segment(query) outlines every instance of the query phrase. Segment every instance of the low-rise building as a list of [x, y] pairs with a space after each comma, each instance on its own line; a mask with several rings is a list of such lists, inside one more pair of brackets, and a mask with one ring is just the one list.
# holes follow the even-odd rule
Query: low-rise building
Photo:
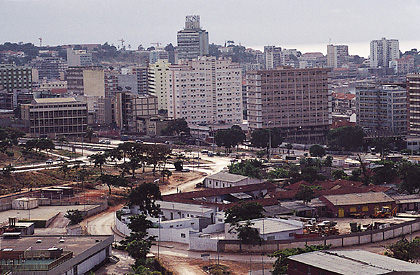
[[370, 252], [361, 250], [331, 251], [326, 251], [325, 250], [301, 254], [288, 257], [288, 274], [292, 275], [315, 274], [331, 275], [342, 274], [419, 274], [420, 272], [420, 266], [417, 264], [409, 263], [404, 261]]
[[238, 175], [225, 172], [220, 172], [209, 176], [204, 179], [204, 187], [209, 188], [218, 188], [233, 187], [257, 183], [261, 180], [247, 177], [247, 176]]
[[113, 236], [97, 235], [93, 236], [83, 235], [74, 236], [34, 235], [29, 236], [9, 235], [2, 238], [1, 242], [0, 261], [2, 271], [7, 273], [14, 274], [54, 275], [59, 274], [84, 274], [88, 272], [108, 258], [111, 254], [111, 246], [114, 239]]
[[371, 215], [376, 213], [380, 211], [384, 206], [388, 207], [392, 210], [396, 207], [395, 200], [389, 196], [382, 192], [369, 192], [365, 193], [353, 193], [341, 195], [327, 195], [319, 197], [321, 201], [325, 203], [328, 209], [328, 215], [332, 217], [347, 217], [353, 214], [363, 213], [365, 215]]
[[[251, 228], [254, 228], [258, 230], [260, 237], [267, 241], [274, 240], [287, 240], [294, 239], [296, 234], [303, 234], [303, 222], [298, 221], [294, 220], [288, 220], [272, 218], [263, 218], [259, 219], [255, 219], [251, 220]], [[227, 223], [225, 226], [225, 231], [226, 239], [237, 239], [237, 233], [229, 229], [231, 225]]]

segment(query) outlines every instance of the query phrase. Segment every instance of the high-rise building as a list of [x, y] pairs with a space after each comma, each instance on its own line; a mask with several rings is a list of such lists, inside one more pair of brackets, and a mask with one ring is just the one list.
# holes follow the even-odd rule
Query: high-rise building
[[51, 80], [51, 79], [56, 80], [63, 79], [64, 77], [64, 73], [67, 68], [67, 64], [65, 61], [58, 57], [48, 57], [40, 58], [42, 57], [37, 57], [32, 63], [32, 67], [38, 71], [38, 79], [41, 81], [46, 79]]
[[389, 62], [400, 57], [399, 46], [399, 41], [395, 39], [389, 39], [383, 38], [380, 40], [375, 40], [371, 41], [370, 46], [370, 68], [389, 68]]
[[265, 67], [267, 70], [273, 69], [283, 64], [282, 61], [282, 51], [281, 47], [269, 46], [264, 46]]
[[327, 65], [328, 67], [337, 68], [348, 67], [349, 63], [349, 60], [348, 45], [335, 45], [329, 44], [331, 45], [327, 45]]
[[12, 65], [0, 65], [0, 86], [4, 86], [2, 88], [8, 92], [12, 92], [15, 90], [22, 90], [26, 89], [32, 91], [32, 69], [29, 67], [20, 67]]
[[69, 67], [72, 66], [88, 66], [92, 65], [92, 54], [87, 52], [86, 50], [74, 50], [71, 48], [67, 48], [67, 63]]
[[420, 74], [416, 73], [417, 74], [408, 74], [406, 78], [407, 80], [407, 88], [406, 86], [407, 92], [408, 102], [409, 130], [410, 135], [420, 136]]
[[87, 125], [87, 107], [86, 103], [77, 101], [73, 98], [45, 98], [41, 99], [35, 99], [29, 104], [22, 104], [21, 115], [28, 128], [30, 136], [37, 137], [44, 135], [51, 137], [55, 137], [59, 135], [73, 135], [81, 136], [85, 133]]
[[251, 71], [247, 73], [248, 111], [248, 122], [250, 130], [265, 128], [279, 128], [284, 138], [289, 141], [308, 143], [323, 142], [326, 134], [332, 121], [331, 116], [331, 92], [329, 88], [329, 74], [332, 69], [320, 68], [295, 69], [279, 67], [274, 70]]
[[398, 85], [381, 85], [373, 83], [374, 84], [364, 84], [356, 87], [356, 114], [357, 124], [365, 129], [369, 136], [403, 136], [407, 134], [407, 94], [406, 89]]
[[218, 60], [214, 57], [202, 57], [198, 59], [182, 63], [177, 65], [171, 65], [167, 74], [168, 112], [168, 117], [172, 119], [184, 118], [188, 123], [194, 125], [209, 124], [224, 124], [229, 125], [238, 124], [242, 124], [242, 84], [241, 69], [238, 64], [233, 63], [229, 60]]
[[200, 28], [200, 15], [189, 15], [191, 16], [186, 16], [185, 27], [183, 30], [178, 31], [177, 36], [177, 60], [191, 60], [200, 56], [206, 56], [209, 52], [209, 47], [208, 32]]
[[148, 89], [149, 93], [157, 97], [158, 101], [158, 110], [168, 110], [168, 103], [167, 84], [166, 82], [167, 72], [169, 69], [169, 64], [167, 60], [159, 60], [155, 63], [149, 65], [148, 76]]
[[137, 81], [137, 90], [138, 94], [142, 95], [147, 94], [148, 90], [148, 67], [146, 66], [140, 66], [138, 67], [133, 67], [131, 68], [132, 72], [131, 73], [135, 75], [136, 75]]

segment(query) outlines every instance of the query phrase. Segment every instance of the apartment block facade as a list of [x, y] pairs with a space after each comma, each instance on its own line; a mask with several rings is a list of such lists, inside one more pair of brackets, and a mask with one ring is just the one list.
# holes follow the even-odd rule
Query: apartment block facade
[[176, 51], [178, 60], [191, 60], [198, 57], [207, 55], [209, 51], [209, 47], [208, 32], [200, 28], [200, 15], [189, 15], [191, 16], [186, 16], [185, 27], [183, 30], [178, 31], [177, 36], [177, 47]]
[[77, 101], [73, 98], [41, 98], [35, 99], [29, 104], [25, 104], [21, 105], [21, 117], [25, 122], [29, 132], [29, 135], [33, 137], [39, 137], [45, 135], [49, 137], [55, 137], [60, 135], [71, 136], [81, 136], [85, 133], [87, 125], [87, 107], [86, 103]]
[[169, 62], [166, 60], [159, 60], [152, 64], [149, 65], [148, 76], [148, 92], [153, 95], [157, 97], [158, 101], [158, 110], [168, 110], [168, 102], [167, 85], [166, 81], [167, 73], [169, 69]]
[[132, 67], [131, 69], [131, 73], [135, 75], [136, 75], [137, 83], [137, 90], [138, 94], [146, 94], [148, 91], [148, 67], [146, 66], [139, 66], [137, 67]]
[[202, 57], [198, 59], [182, 63], [177, 65], [170, 65], [167, 77], [168, 101], [168, 117], [172, 119], [184, 118], [190, 124], [194, 125], [217, 124], [242, 124], [242, 84], [241, 69], [239, 65], [228, 60], [218, 60], [214, 57]]
[[2, 86], [4, 90], [8, 92], [12, 92], [15, 90], [32, 90], [32, 69], [29, 67], [20, 67], [12, 65], [0, 65], [0, 86]]
[[407, 86], [406, 85], [408, 101], [409, 131], [410, 135], [420, 136], [420, 74], [416, 73], [417, 74], [408, 74], [406, 78]]
[[293, 69], [288, 67], [280, 67], [274, 70], [268, 70], [254, 71], [247, 73], [248, 108], [248, 122], [250, 130], [276, 127], [280, 129], [285, 139], [289, 141], [305, 143], [323, 142], [326, 134], [332, 121], [331, 112], [331, 92], [329, 88], [330, 81], [329, 76], [331, 69], [323, 68]]
[[364, 84], [356, 87], [356, 121], [358, 125], [364, 128], [368, 136], [405, 136], [407, 133], [408, 120], [407, 119], [407, 93], [405, 88], [397, 85]]
[[370, 46], [370, 68], [389, 68], [389, 62], [395, 59], [400, 58], [399, 45], [399, 41], [395, 39], [389, 39], [383, 38], [380, 40], [375, 40], [371, 41]]
[[348, 67], [349, 61], [348, 45], [335, 45], [329, 44], [331, 45], [327, 45], [327, 65], [328, 67], [337, 68]]

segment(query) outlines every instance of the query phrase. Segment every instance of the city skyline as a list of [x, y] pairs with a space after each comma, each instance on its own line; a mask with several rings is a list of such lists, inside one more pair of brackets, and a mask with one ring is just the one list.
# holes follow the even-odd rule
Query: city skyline
[[246, 0], [224, 2], [217, 0], [211, 2], [186, 0], [174, 2], [160, 0], [151, 2], [129, 0], [121, 2], [92, 0], [88, 1], [73, 0], [69, 1], [34, 0], [0, 0], [0, 4], [5, 12], [0, 20], [2, 31], [0, 35], [0, 43], [9, 42], [27, 42], [39, 45], [38, 37], [43, 37], [43, 45], [79, 44], [88, 43], [108, 43], [120, 46], [119, 39], [125, 39], [125, 45], [135, 49], [141, 44], [146, 48], [159, 41], [164, 46], [169, 43], [176, 45], [176, 32], [184, 27], [185, 16], [191, 14], [201, 15], [201, 26], [209, 32], [209, 43], [221, 44], [230, 39], [245, 46], [260, 49], [265, 45], [275, 45], [284, 48], [296, 48], [303, 52], [318, 51], [326, 54], [326, 44], [349, 44], [349, 54], [357, 54], [367, 58], [369, 54], [369, 41], [383, 38], [399, 39], [401, 52], [420, 46], [420, 38], [412, 35], [420, 31], [415, 15], [420, 11], [420, 4], [416, 1], [372, 1], [366, 2], [358, 0], [347, 3], [328, 0], [295, 2], [267, 0], [255, 2]]

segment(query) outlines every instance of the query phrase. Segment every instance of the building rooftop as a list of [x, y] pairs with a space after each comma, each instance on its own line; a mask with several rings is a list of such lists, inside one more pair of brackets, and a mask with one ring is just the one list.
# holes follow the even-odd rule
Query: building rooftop
[[248, 178], [248, 177], [240, 175], [233, 174], [225, 172], [221, 172], [214, 174], [207, 177], [205, 178], [208, 179], [217, 180], [234, 183]]
[[272, 218], [263, 218], [259, 219], [255, 219], [250, 221], [253, 223], [252, 228], [256, 228], [259, 230], [260, 234], [270, 234], [279, 232], [283, 231], [287, 231], [298, 230], [303, 228], [303, 223], [299, 221], [292, 220], [288, 220]]
[[158, 206], [159, 204], [161, 209], [171, 209], [177, 211], [199, 212], [204, 212], [213, 211], [213, 209], [208, 207], [203, 206], [194, 204], [190, 204], [175, 202], [161, 201], [157, 201], [156, 203]]
[[67, 98], [35, 98], [33, 99], [33, 103], [40, 104], [57, 103], [74, 103], [78, 101], [74, 98], [70, 97]]
[[420, 272], [420, 265], [410, 263], [385, 256], [361, 250], [348, 250], [344, 251], [318, 251], [292, 256], [288, 259], [332, 272], [338, 274], [363, 274], [367, 275], [374, 274], [386, 274], [394, 272], [416, 272]]
[[8, 239], [1, 238], [1, 249], [13, 249], [13, 251], [38, 250], [47, 250], [53, 247], [57, 248], [61, 248], [65, 251], [69, 251], [73, 252], [73, 256], [75, 257], [80, 254], [99, 243], [100, 242], [107, 241], [110, 245], [113, 241], [113, 236], [109, 235], [71, 235], [28, 235], [26, 236], [21, 236], [20, 238]]
[[324, 198], [326, 199], [334, 205], [345, 205], [366, 204], [383, 203], [390, 202], [394, 202], [394, 199], [382, 192], [369, 192], [365, 193], [356, 193], [340, 195], [325, 195]]

